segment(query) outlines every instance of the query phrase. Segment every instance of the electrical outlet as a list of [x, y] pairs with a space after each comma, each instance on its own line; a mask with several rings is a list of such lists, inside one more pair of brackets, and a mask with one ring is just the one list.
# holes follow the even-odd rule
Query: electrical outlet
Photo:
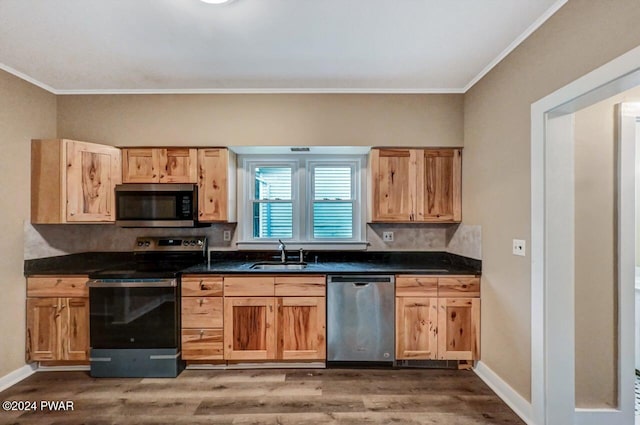
[[231, 239], [231, 232], [229, 230], [225, 230], [223, 233], [223, 240], [226, 241], [230, 241]]
[[388, 231], [384, 232], [383, 231], [382, 237], [383, 235], [383, 241], [389, 242], [393, 242], [394, 240], [394, 232]]
[[524, 240], [513, 239], [513, 255], [521, 256], [525, 256], [526, 252], [526, 241]]

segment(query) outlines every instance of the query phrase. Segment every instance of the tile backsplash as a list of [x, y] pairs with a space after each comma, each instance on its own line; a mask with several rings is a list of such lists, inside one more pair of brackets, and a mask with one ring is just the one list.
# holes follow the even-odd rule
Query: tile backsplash
[[[137, 236], [151, 236], [164, 235], [181, 236], [204, 235], [208, 237], [210, 247], [222, 249], [232, 248], [232, 242], [223, 241], [223, 232], [227, 230], [235, 232], [236, 224], [214, 224], [210, 227], [187, 229], [171, 229], [161, 228], [149, 229], [123, 228], [112, 225], [89, 224], [83, 225], [33, 225], [27, 222], [24, 226], [25, 249], [24, 259], [32, 259], [90, 251], [130, 251]], [[367, 229], [367, 239], [370, 245], [368, 249], [372, 251], [445, 251], [476, 259], [481, 259], [481, 226], [461, 224], [410, 224], [368, 224]], [[391, 230], [394, 234], [394, 239], [391, 243], [383, 241], [382, 233]]]

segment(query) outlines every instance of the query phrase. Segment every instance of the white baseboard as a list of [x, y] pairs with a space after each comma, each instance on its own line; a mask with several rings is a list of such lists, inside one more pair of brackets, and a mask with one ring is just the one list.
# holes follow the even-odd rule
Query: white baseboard
[[3, 391], [19, 382], [33, 374], [37, 368], [37, 363], [28, 364], [0, 378], [0, 391]]
[[525, 399], [483, 362], [479, 361], [473, 371], [528, 425], [536, 425], [533, 419], [533, 412], [531, 403]]

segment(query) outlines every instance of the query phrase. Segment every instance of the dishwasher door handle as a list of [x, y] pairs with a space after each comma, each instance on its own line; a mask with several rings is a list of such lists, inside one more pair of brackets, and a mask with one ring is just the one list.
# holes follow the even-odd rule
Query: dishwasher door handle
[[357, 287], [364, 287], [369, 285], [371, 283], [369, 282], [354, 282], [353, 285]]

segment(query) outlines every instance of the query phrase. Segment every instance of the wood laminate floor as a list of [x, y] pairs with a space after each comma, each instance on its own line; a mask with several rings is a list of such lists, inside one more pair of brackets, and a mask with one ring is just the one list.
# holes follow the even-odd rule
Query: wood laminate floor
[[[407, 369], [389, 370], [355, 369], [324, 369], [292, 370], [186, 370], [177, 379], [119, 379], [91, 378], [86, 372], [39, 372], [10, 388], [0, 393], [0, 401], [36, 401], [39, 409], [35, 412], [13, 411], [0, 411], [0, 424], [287, 424], [416, 424], [443, 425], [524, 424], [472, 371]], [[73, 401], [74, 411], [40, 410], [40, 401]]]

